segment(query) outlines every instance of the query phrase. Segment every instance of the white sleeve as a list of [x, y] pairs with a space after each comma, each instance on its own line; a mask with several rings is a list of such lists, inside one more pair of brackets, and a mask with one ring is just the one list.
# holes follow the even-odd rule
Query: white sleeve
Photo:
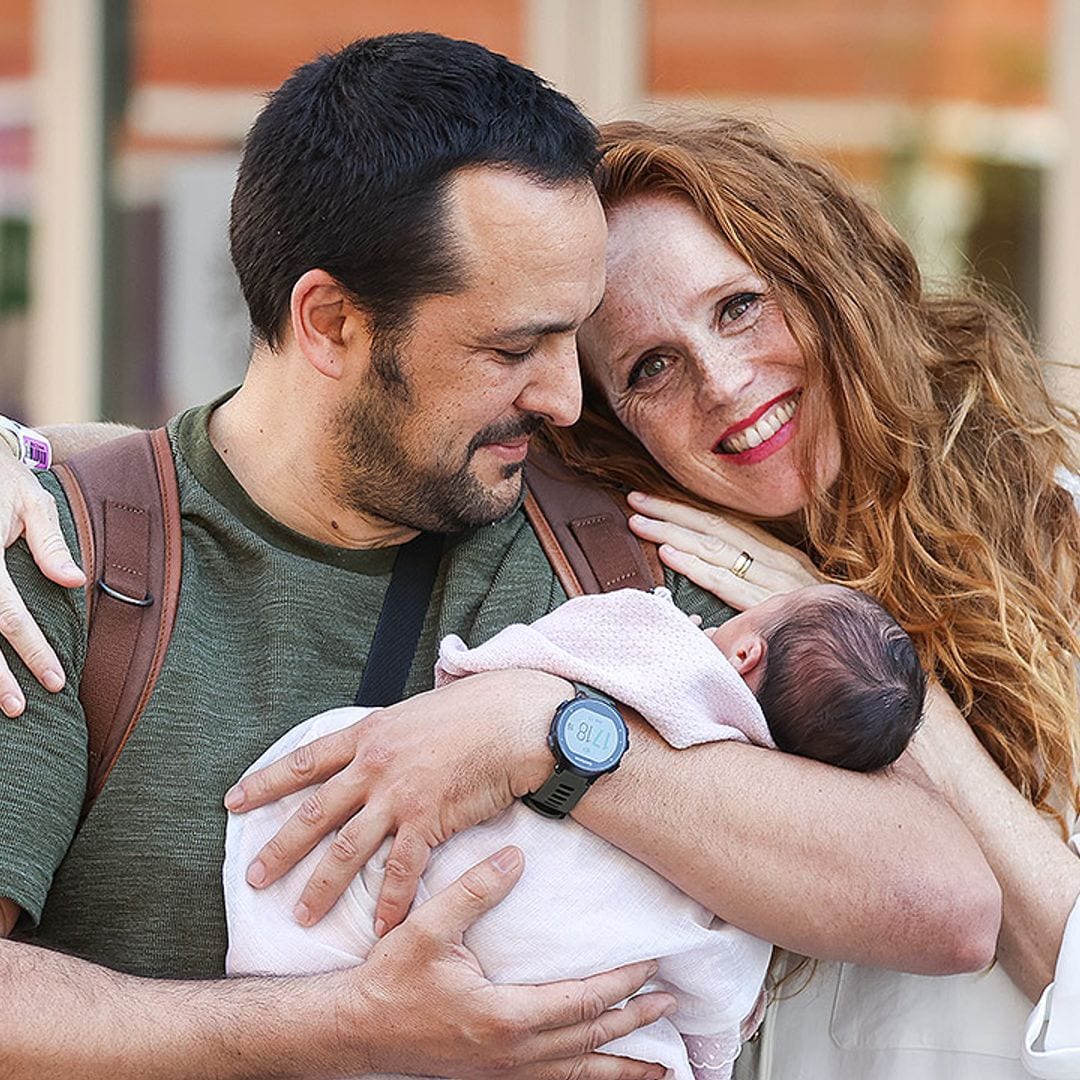
[[[1067, 920], [1055, 971], [1055, 980], [1047, 986], [1029, 1017], [1024, 1036], [1022, 1060], [1027, 1072], [1040, 1080], [1080, 1080], [1080, 897]], [[1057, 482], [1072, 495], [1080, 513], [1080, 476], [1058, 469]], [[1071, 837], [1070, 846], [1080, 855], [1080, 831]]]
[[[1028, 1020], [1022, 1051], [1022, 1061], [1029, 1074], [1042, 1080], [1080, 1080], [1080, 899], [1078, 899], [1067, 921], [1056, 966], [1054, 982], [1048, 985]], [[1073, 850], [1080, 852], [1080, 833], [1075, 833], [1069, 842]]]

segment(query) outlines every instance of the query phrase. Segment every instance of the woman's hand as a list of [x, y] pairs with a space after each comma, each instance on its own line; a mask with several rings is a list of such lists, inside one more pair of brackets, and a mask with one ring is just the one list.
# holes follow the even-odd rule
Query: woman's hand
[[[0, 633], [11, 645], [40, 683], [50, 691], [58, 691], [64, 686], [64, 675], [59, 661], [16, 590], [4, 562], [3, 552], [20, 537], [24, 537], [37, 565], [45, 576], [66, 588], [84, 584], [85, 576], [72, 559], [61, 532], [54, 500], [40, 485], [30, 470], [0, 446]], [[22, 713], [26, 699], [4, 659], [0, 654], [0, 710], [10, 718]]]
[[955, 805], [957, 793], [953, 782], [962, 779], [965, 771], [972, 769], [983, 771], [990, 775], [998, 770], [957, 707], [939, 683], [933, 681], [928, 685], [922, 720], [905, 753], [922, 771], [930, 785], [951, 804]]
[[569, 683], [554, 676], [528, 671], [501, 671], [478, 674], [369, 714], [352, 726], [309, 743], [243, 779], [226, 794], [226, 807], [240, 813], [317, 783], [297, 811], [259, 853], [248, 869], [247, 882], [257, 888], [272, 884], [309, 852], [322, 837], [337, 828], [337, 835], [302, 892], [295, 911], [298, 921], [307, 926], [322, 918], [388, 835], [396, 837], [386, 860], [385, 881], [375, 910], [377, 932], [381, 934], [399, 924], [407, 913], [432, 849], [455, 833], [492, 817], [518, 797], [542, 785], [553, 764], [544, 736], [557, 705], [574, 695]]
[[628, 497], [629, 504], [636, 512], [629, 520], [631, 530], [641, 538], [658, 543], [660, 558], [666, 565], [736, 609], [744, 610], [775, 595], [820, 583], [823, 579], [807, 556], [750, 523], [734, 520], [659, 497], [633, 492]]

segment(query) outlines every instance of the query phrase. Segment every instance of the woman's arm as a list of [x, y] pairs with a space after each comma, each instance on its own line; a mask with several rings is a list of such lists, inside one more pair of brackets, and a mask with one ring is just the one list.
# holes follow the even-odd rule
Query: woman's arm
[[[4, 550], [20, 538], [24, 538], [43, 574], [59, 584], [70, 587], [81, 586], [85, 580], [84, 574], [73, 560], [60, 528], [54, 501], [40, 486], [31, 470], [18, 462], [6, 441], [0, 440], [0, 627], [0, 635], [8, 639], [32, 673], [47, 690], [56, 691], [64, 686], [65, 677], [60, 663], [11, 582], [4, 561]], [[102, 423], [57, 425], [42, 430], [52, 444], [54, 461], [62, 461], [81, 450], [88, 449], [134, 430], [123, 425]], [[25, 696], [4, 660], [0, 656], [0, 709], [8, 717], [20, 716], [25, 706]]]
[[110, 422], [89, 422], [76, 424], [58, 424], [45, 427], [41, 429], [52, 444], [54, 462], [62, 462], [75, 454], [132, 433], [139, 429], [132, 426]]
[[1052, 979], [1066, 922], [1080, 894], [1080, 861], [1061, 838], [1056, 823], [1044, 818], [1015, 790], [990, 757], [941, 687], [933, 687], [929, 693], [925, 720], [909, 751], [974, 835], [1001, 885], [1003, 896], [1003, 921], [997, 949], [998, 958], [1018, 986], [1034, 1001]]

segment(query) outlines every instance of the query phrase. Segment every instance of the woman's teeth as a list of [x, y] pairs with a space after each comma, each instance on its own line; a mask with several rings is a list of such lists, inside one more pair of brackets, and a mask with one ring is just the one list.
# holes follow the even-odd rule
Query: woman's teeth
[[797, 411], [800, 395], [793, 395], [780, 402], [757, 420], [754, 424], [719, 443], [718, 449], [723, 453], [736, 454], [758, 446], [777, 433], [783, 425], [790, 421]]

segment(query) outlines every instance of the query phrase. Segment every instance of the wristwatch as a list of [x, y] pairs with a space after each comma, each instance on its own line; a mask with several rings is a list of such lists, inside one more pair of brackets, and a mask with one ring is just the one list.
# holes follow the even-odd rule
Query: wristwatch
[[33, 469], [44, 470], [51, 468], [52, 458], [51, 444], [45, 436], [37, 431], [5, 416], [0, 415], [0, 437], [11, 449], [17, 460]]
[[523, 797], [523, 802], [541, 815], [551, 818], [563, 818], [575, 807], [591, 784], [598, 778], [617, 769], [629, 745], [627, 726], [612, 699], [590, 687], [575, 683], [576, 697], [559, 705], [552, 720], [547, 741], [555, 760], [554, 770], [550, 778], [537, 790]]

